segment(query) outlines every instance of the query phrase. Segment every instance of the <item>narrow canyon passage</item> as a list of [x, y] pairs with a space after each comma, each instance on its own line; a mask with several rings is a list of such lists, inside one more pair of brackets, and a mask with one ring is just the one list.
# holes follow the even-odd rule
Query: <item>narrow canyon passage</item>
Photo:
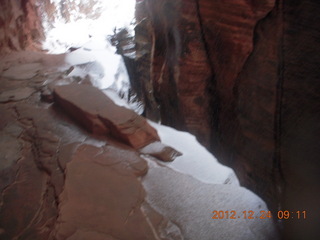
[[0, 10], [0, 190], [0, 239], [191, 239], [244, 239], [260, 240], [275, 239], [294, 240], [319, 238], [320, 163], [319, 158], [320, 127], [319, 68], [320, 29], [318, 12], [320, 5], [317, 1], [257, 1], [237, 0], [227, 1], [191, 0], [168, 1], [144, 0], [140, 1], [58, 0], [4, 0]]

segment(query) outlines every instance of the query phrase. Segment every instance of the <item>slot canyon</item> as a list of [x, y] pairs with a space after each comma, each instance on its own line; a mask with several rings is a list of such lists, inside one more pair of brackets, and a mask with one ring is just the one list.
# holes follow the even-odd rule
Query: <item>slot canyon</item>
[[320, 2], [315, 0], [95, 0], [1, 0], [0, 15], [0, 240], [209, 240], [320, 240]]

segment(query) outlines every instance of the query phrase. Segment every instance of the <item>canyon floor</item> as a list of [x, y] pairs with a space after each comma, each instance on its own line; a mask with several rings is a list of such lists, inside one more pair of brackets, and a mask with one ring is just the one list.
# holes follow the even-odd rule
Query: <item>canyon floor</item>
[[[278, 239], [273, 220], [263, 214], [268, 211], [265, 202], [253, 193], [241, 186], [233, 170], [220, 164], [217, 159], [198, 143], [194, 136], [147, 120], [131, 110], [132, 106], [119, 98], [112, 87], [115, 83], [104, 85], [96, 84], [93, 76], [101, 74], [97, 60], [84, 55], [85, 49], [79, 49], [73, 52], [59, 55], [31, 52], [12, 53], [3, 57], [0, 64], [0, 192], [0, 239], [24, 239], [113, 240], [172, 239], [207, 240], [211, 239], [230, 240], [257, 240]], [[75, 76], [75, 71], [80, 71], [82, 75]], [[76, 60], [68, 61], [71, 57]]]

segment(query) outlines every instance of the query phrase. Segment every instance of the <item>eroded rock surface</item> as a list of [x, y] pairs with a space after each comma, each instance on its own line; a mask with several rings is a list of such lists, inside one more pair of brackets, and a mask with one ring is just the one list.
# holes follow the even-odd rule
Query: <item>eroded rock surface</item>
[[[180, 233], [178, 227], [173, 238], [160, 237], [161, 233], [167, 231], [168, 226], [175, 226], [170, 221], [144, 202], [145, 192], [139, 180], [147, 171], [146, 161], [139, 157], [139, 153], [116, 140], [100, 136], [93, 136], [79, 127], [70, 119], [54, 104], [41, 101], [41, 92], [45, 87], [45, 82], [51, 82], [48, 77], [38, 76], [34, 78], [17, 80], [2, 77], [0, 82], [1, 96], [0, 108], [1, 112], [0, 127], [0, 187], [1, 193], [0, 206], [0, 239], [31, 239], [35, 240], [52, 239], [164, 239], [179, 239]], [[53, 74], [63, 76], [63, 72]]]
[[[63, 191], [60, 196], [60, 214], [57, 220], [56, 235], [57, 239], [71, 239], [81, 232], [87, 232], [87, 239], [95, 239], [95, 235], [99, 234], [107, 238], [112, 237], [116, 239], [158, 239], [154, 236], [152, 222], [149, 226], [148, 217], [143, 214], [141, 208], [145, 195], [144, 191], [137, 177], [146, 173], [147, 169], [146, 163], [137, 153], [123, 150], [112, 146], [106, 146], [102, 148], [95, 147], [91, 145], [84, 144], [78, 147], [72, 156], [66, 168], [66, 177]], [[125, 160], [131, 158], [130, 162]]]
[[[116, 105], [99, 90], [89, 85], [81, 85], [74, 83], [75, 79], [66, 77], [66, 72], [52, 72], [29, 79], [1, 78], [0, 87], [2, 96], [18, 95], [13, 100], [0, 102], [1, 117], [0, 122], [0, 188], [1, 192], [0, 207], [0, 239], [65, 240], [97, 240], [166, 239], [170, 240], [195, 239], [197, 234], [203, 239], [212, 239], [216, 234], [221, 239], [250, 239], [255, 235], [263, 239], [276, 239], [276, 234], [271, 221], [257, 220], [249, 224], [243, 219], [232, 222], [226, 219], [220, 219], [218, 225], [213, 223], [211, 217], [212, 208], [228, 208], [237, 203], [239, 211], [243, 208], [259, 209], [264, 204], [257, 196], [239, 187], [238, 180], [232, 170], [218, 163], [214, 157], [195, 141], [193, 136], [147, 121], [130, 110]], [[146, 147], [143, 143], [145, 135], [135, 140], [144, 148], [134, 149], [129, 143], [133, 138], [123, 139], [117, 135], [91, 134], [81, 126], [91, 127], [98, 122], [112, 133], [111, 127], [123, 134], [141, 134], [140, 130], [151, 131], [152, 141], [146, 137]], [[53, 88], [60, 105], [53, 103], [43, 96], [45, 90], [48, 98]], [[230, 224], [237, 229], [242, 229], [239, 237], [238, 231], [232, 231]], [[75, 123], [80, 119], [85, 119], [82, 126]], [[161, 162], [149, 155], [169, 161]], [[26, 89], [33, 89], [27, 94], [22, 94]], [[178, 151], [163, 144], [175, 146]], [[133, 116], [133, 122], [126, 123]], [[144, 158], [148, 159], [151, 169]], [[155, 129], [160, 130], [159, 137]], [[60, 84], [69, 84], [64, 86], [56, 86]], [[70, 111], [73, 118], [68, 117]], [[178, 152], [186, 152], [183, 156]], [[250, 203], [244, 203], [251, 198]], [[175, 161], [170, 162], [174, 156]], [[153, 167], [159, 164], [159, 168]]]

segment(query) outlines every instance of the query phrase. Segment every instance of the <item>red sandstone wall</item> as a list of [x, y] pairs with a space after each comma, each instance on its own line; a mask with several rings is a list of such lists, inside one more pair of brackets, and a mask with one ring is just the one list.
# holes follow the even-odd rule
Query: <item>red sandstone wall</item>
[[[166, 94], [174, 95], [179, 102], [174, 106], [163, 105], [162, 118], [183, 119], [182, 124], [200, 140], [207, 145], [211, 144], [211, 149], [220, 160], [235, 168], [243, 184], [262, 196], [275, 212], [278, 208], [291, 211], [306, 209], [310, 214], [309, 219], [303, 222], [292, 220], [287, 221], [284, 226], [286, 239], [316, 239], [319, 233], [314, 224], [319, 221], [319, 217], [312, 213], [319, 212], [318, 204], [320, 197], [318, 193], [320, 178], [319, 146], [320, 112], [319, 82], [320, 74], [319, 65], [320, 32], [319, 17], [320, 3], [315, 0], [276, 1], [272, 0], [259, 1], [237, 0], [228, 1], [208, 0], [185, 0], [172, 7], [177, 14], [173, 20], [168, 23], [166, 10], [166, 1], [161, 1], [161, 6], [149, 8], [149, 16], [159, 16], [153, 26], [155, 37], [154, 45], [158, 52], [150, 57], [154, 67], [149, 70], [155, 77], [151, 79], [155, 85], [163, 84]], [[165, 74], [168, 62], [174, 63], [171, 67], [175, 74]], [[168, 35], [179, 32], [179, 36], [168, 42]], [[179, 107], [178, 111], [166, 110], [174, 107]], [[157, 100], [162, 103], [164, 96]], [[152, 0], [144, 0], [152, 5]]]
[[42, 27], [40, 19], [37, 10], [36, 0], [18, 0], [16, 1], [6, 0], [1, 1], [0, 18], [0, 53], [8, 52], [14, 50], [18, 50], [31, 49], [36, 50], [41, 48], [40, 41], [43, 37]]
[[[320, 49], [319, 17], [320, 3], [315, 0], [295, 0], [291, 1], [259, 0], [197, 0], [165, 1], [145, 0], [139, 1], [144, 10], [139, 19], [147, 18], [136, 36], [144, 45], [140, 50], [145, 52], [137, 62], [138, 74], [142, 74], [145, 100], [149, 106], [146, 113], [156, 119], [161, 115], [162, 122], [181, 129], [186, 129], [195, 134], [202, 143], [211, 147], [220, 160], [234, 167], [241, 179], [242, 183], [263, 197], [274, 210], [280, 202], [283, 210], [308, 210], [312, 215], [304, 222], [288, 221], [284, 228], [290, 240], [291, 229], [295, 229], [294, 235], [298, 240], [303, 233], [312, 238], [317, 234], [313, 225], [319, 219], [311, 213], [319, 212], [318, 204], [320, 197], [318, 192], [320, 179], [319, 145], [320, 113], [319, 85], [320, 71], [318, 65], [320, 61], [318, 53]], [[0, 19], [0, 53], [15, 50], [38, 48], [42, 33], [35, 0], [25, 1], [13, 1], [5, 0], [1, 2]]]

